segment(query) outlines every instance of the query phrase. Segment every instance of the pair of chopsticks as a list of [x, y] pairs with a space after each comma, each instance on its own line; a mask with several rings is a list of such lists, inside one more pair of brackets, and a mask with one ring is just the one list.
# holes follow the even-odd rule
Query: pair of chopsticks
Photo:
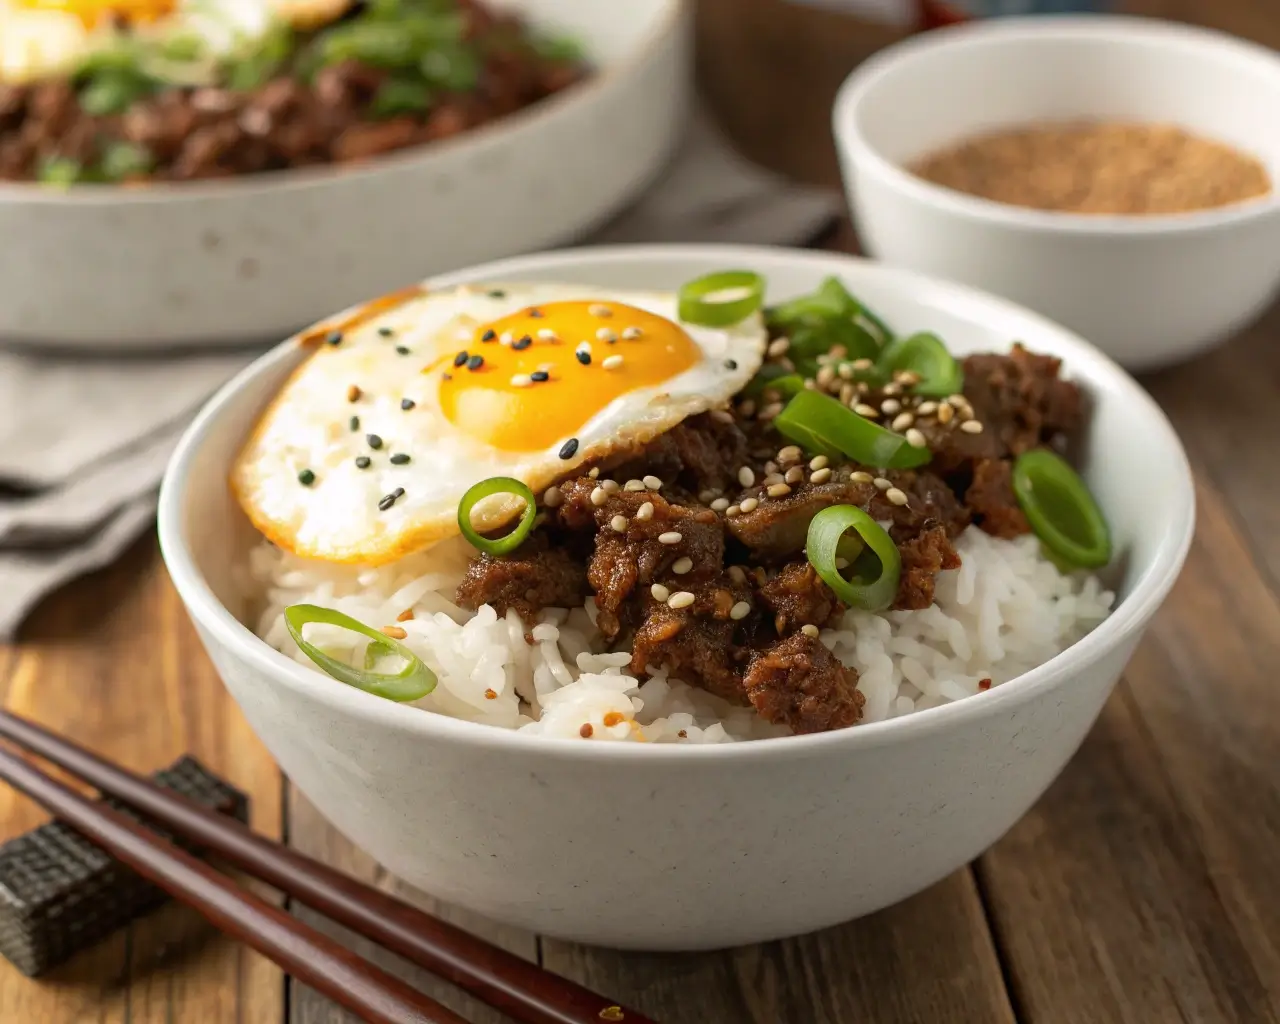
[[[0, 710], [0, 737], [60, 767], [170, 831], [195, 842], [227, 864], [265, 882], [341, 924], [439, 976], [523, 1024], [655, 1024], [643, 1016], [304, 855], [257, 834], [240, 824], [109, 762], [20, 716]], [[0, 746], [0, 779], [31, 797], [143, 877], [195, 909], [221, 931], [258, 950], [292, 975], [373, 1024], [468, 1024], [456, 1013], [273, 905], [250, 894], [221, 873], [118, 811], [82, 796], [22, 758]]]

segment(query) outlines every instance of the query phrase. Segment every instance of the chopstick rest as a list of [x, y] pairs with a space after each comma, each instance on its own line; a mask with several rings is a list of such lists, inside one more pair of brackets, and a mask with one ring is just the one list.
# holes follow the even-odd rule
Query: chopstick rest
[[[161, 889], [146, 881], [65, 824], [51, 821], [0, 845], [0, 953], [25, 975], [34, 977], [58, 965], [132, 921], [156, 909], [170, 898]], [[248, 818], [248, 797], [190, 757], [184, 756], [151, 777], [157, 784], [244, 823]], [[109, 805], [132, 815], [123, 803], [109, 798]], [[199, 852], [193, 844], [174, 839], [188, 851]]]

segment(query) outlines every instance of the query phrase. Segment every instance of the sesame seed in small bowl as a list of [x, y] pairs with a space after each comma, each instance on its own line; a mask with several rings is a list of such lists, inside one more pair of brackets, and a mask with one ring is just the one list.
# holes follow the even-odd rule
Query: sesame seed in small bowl
[[1280, 281], [1280, 54], [1223, 34], [1159, 21], [1108, 16], [993, 19], [932, 32], [886, 49], [849, 76], [835, 102], [834, 132], [861, 245], [877, 259], [992, 291], [1033, 308], [1079, 333], [1130, 369], [1147, 370], [1181, 361], [1221, 343], [1257, 317], [1274, 300]]

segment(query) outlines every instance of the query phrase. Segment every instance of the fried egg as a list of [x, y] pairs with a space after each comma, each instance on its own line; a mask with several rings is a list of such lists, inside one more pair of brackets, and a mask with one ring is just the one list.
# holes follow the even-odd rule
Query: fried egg
[[[723, 405], [748, 382], [762, 362], [767, 332], [758, 313], [731, 327], [710, 328], [679, 322], [675, 294], [542, 283], [400, 293], [348, 312], [299, 336], [299, 342], [316, 347], [267, 409], [233, 467], [232, 486], [249, 518], [275, 544], [300, 555], [337, 562], [383, 564], [457, 533], [458, 504], [470, 486], [493, 476], [515, 477], [539, 494], [586, 463], [633, 451], [691, 415]], [[477, 506], [471, 521], [479, 531], [499, 528], [521, 509], [520, 500], [507, 497]]]

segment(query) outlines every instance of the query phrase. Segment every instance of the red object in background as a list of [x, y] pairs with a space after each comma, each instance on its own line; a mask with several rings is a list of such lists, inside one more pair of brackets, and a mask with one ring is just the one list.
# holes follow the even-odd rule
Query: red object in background
[[921, 27], [925, 30], [955, 24], [969, 20], [969, 16], [958, 10], [942, 0], [917, 0]]

